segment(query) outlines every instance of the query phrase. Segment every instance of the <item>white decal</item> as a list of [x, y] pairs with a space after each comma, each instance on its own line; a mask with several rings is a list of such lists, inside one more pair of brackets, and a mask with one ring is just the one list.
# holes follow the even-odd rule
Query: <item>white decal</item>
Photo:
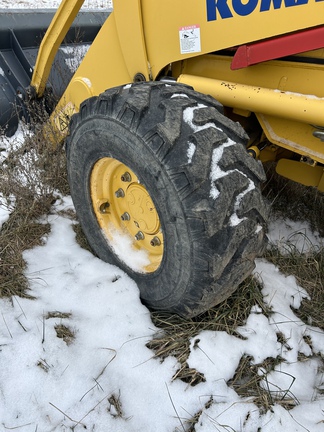
[[200, 25], [193, 25], [191, 26], [180, 27], [179, 31], [180, 45], [180, 50], [181, 54], [184, 54], [201, 52]]

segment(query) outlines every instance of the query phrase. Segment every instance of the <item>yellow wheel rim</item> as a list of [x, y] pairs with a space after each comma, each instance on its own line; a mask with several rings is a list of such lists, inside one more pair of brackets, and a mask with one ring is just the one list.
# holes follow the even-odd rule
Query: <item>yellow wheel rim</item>
[[130, 252], [145, 252], [146, 259], [141, 272], [146, 273], [151, 273], [157, 270], [161, 263], [164, 249], [163, 236], [159, 216], [154, 204], [146, 188], [131, 169], [116, 159], [106, 157], [97, 161], [92, 170], [90, 180], [90, 189], [93, 208], [100, 227], [111, 246], [116, 242], [116, 233], [132, 239], [131, 251], [124, 251], [119, 258], [127, 265], [132, 268], [129, 263], [133, 258], [129, 256]]

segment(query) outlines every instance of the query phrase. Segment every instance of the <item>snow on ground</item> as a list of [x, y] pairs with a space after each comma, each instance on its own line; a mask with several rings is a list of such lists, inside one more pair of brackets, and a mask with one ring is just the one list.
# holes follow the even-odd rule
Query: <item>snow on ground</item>
[[312, 231], [308, 222], [307, 221], [297, 222], [287, 219], [279, 219], [270, 222], [268, 236], [271, 244], [275, 245], [283, 253], [292, 252], [296, 250], [302, 253], [306, 253], [310, 250], [315, 250], [324, 247], [323, 239], [321, 239], [319, 233]]
[[[51, 215], [44, 215], [44, 222], [51, 223], [51, 231], [43, 245], [25, 252], [24, 257], [27, 263], [26, 275], [30, 283], [30, 293], [35, 299], [0, 299], [0, 431], [16, 430], [20, 432], [58, 432], [87, 430], [94, 432], [172, 432], [185, 430], [185, 422], [202, 410], [195, 432], [225, 431], [268, 432], [324, 432], [323, 365], [319, 357], [324, 355], [324, 332], [304, 323], [294, 313], [307, 293], [296, 282], [294, 276], [284, 276], [273, 264], [261, 259], [256, 262], [255, 276], [262, 281], [264, 300], [274, 312], [267, 318], [257, 306], [252, 308], [246, 324], [238, 329], [241, 338], [222, 332], [203, 331], [190, 341], [191, 350], [187, 365], [204, 374], [206, 381], [192, 387], [179, 380], [171, 381], [179, 366], [176, 359], [171, 356], [161, 363], [145, 345], [158, 330], [152, 323], [149, 311], [140, 303], [137, 285], [119, 269], [101, 261], [77, 244], [73, 227], [74, 222], [60, 211], [73, 208], [70, 197], [59, 197]], [[256, 365], [269, 357], [285, 359], [270, 374], [259, 368], [262, 387], [270, 390], [274, 396], [286, 396], [296, 401], [296, 406], [288, 412], [278, 401], [270, 412], [262, 413], [252, 400], [242, 398], [226, 384], [232, 377], [243, 355], [252, 356]], [[269, 241], [280, 246], [288, 243], [304, 252], [321, 247], [323, 241], [317, 233], [312, 233], [308, 224], [275, 220], [270, 225]], [[2, 0], [0, 7], [54, 7], [60, 2], [50, 1], [11, 2]], [[0, 190], [0, 225], [9, 217], [14, 205], [14, 196], [9, 202], [3, 198]], [[75, 338], [66, 341], [57, 336], [58, 329], [63, 327], [70, 330]], [[285, 342], [279, 342], [276, 334], [281, 334]]]
[[[203, 410], [195, 431], [237, 431], [258, 432], [323, 431], [324, 401], [318, 391], [323, 388], [322, 365], [318, 358], [312, 356], [313, 352], [324, 354], [324, 333], [300, 321], [293, 311], [307, 294], [297, 283], [293, 276], [285, 277], [273, 265], [263, 260], [258, 260], [255, 275], [262, 280], [264, 300], [274, 310], [269, 319], [256, 306], [252, 309], [246, 324], [238, 329], [243, 339], [220, 332], [203, 331], [191, 341], [191, 351], [188, 361], [189, 366], [204, 374], [206, 382], [191, 387], [179, 380], [171, 381], [179, 366], [175, 358], [170, 357], [161, 363], [145, 345], [158, 330], [152, 323], [149, 312], [140, 302], [137, 285], [119, 269], [101, 261], [77, 245], [72, 221], [59, 212], [73, 208], [70, 197], [61, 197], [55, 205], [51, 215], [44, 217], [51, 225], [51, 232], [44, 245], [25, 252], [24, 257], [28, 264], [26, 273], [34, 300], [17, 298], [0, 300], [1, 319], [0, 326], [0, 430], [39, 431], [45, 432], [87, 429], [96, 432], [114, 431], [169, 432], [182, 429], [178, 416], [184, 421]], [[255, 363], [260, 363], [267, 358], [281, 356], [286, 360], [264, 378], [263, 386], [278, 394], [287, 394], [299, 403], [290, 412], [275, 404], [273, 411], [262, 415], [252, 401], [240, 398], [226, 383], [233, 376], [243, 354], [253, 356]], [[55, 327], [65, 325], [75, 336], [69, 345], [56, 335]], [[281, 333], [288, 341], [284, 345], [278, 342], [277, 333]], [[213, 404], [207, 409], [202, 408], [212, 396]], [[312, 339], [313, 351], [305, 340], [306, 335]], [[301, 353], [305, 356], [303, 361], [298, 360]]]
[[4, 223], [8, 220], [11, 212], [13, 211], [14, 207], [15, 197], [11, 196], [9, 199], [3, 196], [3, 195], [0, 191], [0, 231], [3, 224]]
[[[43, 218], [51, 224], [51, 232], [44, 245], [25, 252], [24, 257], [28, 264], [26, 273], [34, 300], [17, 298], [0, 300], [1, 319], [0, 324], [0, 430], [39, 431], [43, 432], [77, 430], [138, 432], [171, 432], [182, 429], [178, 416], [184, 422], [202, 409], [196, 432], [223, 431], [269, 432], [312, 431], [323, 431], [323, 419], [324, 401], [319, 392], [323, 389], [322, 364], [312, 353], [324, 353], [324, 333], [300, 321], [293, 311], [307, 294], [297, 283], [293, 276], [284, 277], [274, 265], [258, 259], [255, 275], [262, 280], [264, 300], [274, 311], [268, 319], [256, 305], [252, 310], [246, 324], [238, 329], [243, 339], [220, 332], [203, 331], [191, 340], [191, 351], [188, 361], [189, 366], [204, 374], [206, 381], [193, 387], [172, 378], [179, 367], [176, 358], [170, 357], [161, 363], [145, 345], [158, 330], [153, 324], [148, 310], [140, 303], [137, 285], [119, 269], [101, 261], [77, 244], [72, 221], [59, 212], [73, 208], [69, 197], [61, 197], [54, 206], [53, 214]], [[279, 364], [273, 372], [264, 376], [263, 386], [276, 394], [287, 395], [297, 401], [297, 406], [288, 412], [279, 404], [274, 405], [273, 411], [262, 415], [253, 402], [239, 397], [226, 383], [233, 376], [243, 354], [251, 356], [257, 364], [269, 357], [283, 357], [286, 361]], [[58, 337], [55, 328], [61, 325], [67, 327], [75, 335], [70, 344]], [[283, 344], [278, 342], [277, 333], [282, 333], [287, 342]], [[205, 410], [204, 405], [212, 397], [213, 403]], [[312, 340], [313, 352], [306, 340], [307, 335]], [[300, 354], [306, 356], [299, 362]]]

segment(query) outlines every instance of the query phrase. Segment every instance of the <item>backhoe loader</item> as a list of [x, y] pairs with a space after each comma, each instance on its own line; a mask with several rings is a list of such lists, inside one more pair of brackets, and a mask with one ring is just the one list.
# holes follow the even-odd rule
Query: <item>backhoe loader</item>
[[150, 308], [193, 317], [226, 299], [253, 270], [255, 258], [263, 252], [268, 211], [259, 186], [265, 179], [263, 164], [271, 160], [281, 175], [324, 192], [324, 0], [151, 0], [114, 0], [113, 8], [101, 21], [97, 18], [88, 50], [78, 68], [61, 90], [57, 91], [52, 67], [71, 27], [86, 33], [87, 22], [75, 25], [83, 0], [66, 0], [61, 3], [37, 49], [35, 63], [26, 61], [26, 43], [19, 46], [19, 37], [11, 30], [11, 43], [17, 54], [15, 59], [26, 72], [23, 79], [10, 80], [13, 71], [9, 62], [3, 67], [8, 47], [1, 45], [0, 70], [0, 119], [3, 132], [13, 134], [20, 117], [28, 118], [28, 102], [43, 101], [51, 94], [57, 99], [41, 135], [49, 146], [65, 145], [70, 189], [78, 218], [91, 247], [98, 257], [121, 268], [137, 282], [142, 301]]

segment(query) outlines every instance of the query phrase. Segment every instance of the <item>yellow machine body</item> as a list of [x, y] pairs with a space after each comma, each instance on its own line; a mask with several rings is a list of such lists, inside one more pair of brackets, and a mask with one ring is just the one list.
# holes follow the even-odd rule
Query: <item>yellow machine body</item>
[[[250, 134], [255, 137], [250, 143], [256, 150], [255, 154], [263, 161], [272, 160], [278, 162], [278, 170], [282, 175], [307, 185], [315, 186], [324, 191], [323, 163], [324, 159], [324, 142], [313, 132], [321, 132], [324, 127], [324, 45], [306, 53], [302, 46], [296, 62], [293, 57], [268, 59], [249, 66], [233, 70], [231, 65], [235, 49], [240, 46], [296, 33], [309, 29], [321, 29], [324, 24], [324, 0], [166, 0], [162, 2], [151, 0], [114, 0], [114, 9], [104, 24], [51, 116], [47, 130], [50, 139], [56, 143], [60, 142], [66, 137], [70, 116], [79, 110], [80, 104], [89, 97], [98, 95], [109, 88], [139, 81], [157, 80], [166, 75], [179, 82], [190, 85], [196, 90], [213, 96], [228, 109], [229, 116], [241, 122], [249, 132], [256, 123], [259, 133]], [[61, 5], [43, 41], [31, 84], [41, 96], [51, 63], [61, 41], [83, 2], [78, 0], [65, 0]], [[271, 144], [266, 146], [261, 144], [266, 140]]]

